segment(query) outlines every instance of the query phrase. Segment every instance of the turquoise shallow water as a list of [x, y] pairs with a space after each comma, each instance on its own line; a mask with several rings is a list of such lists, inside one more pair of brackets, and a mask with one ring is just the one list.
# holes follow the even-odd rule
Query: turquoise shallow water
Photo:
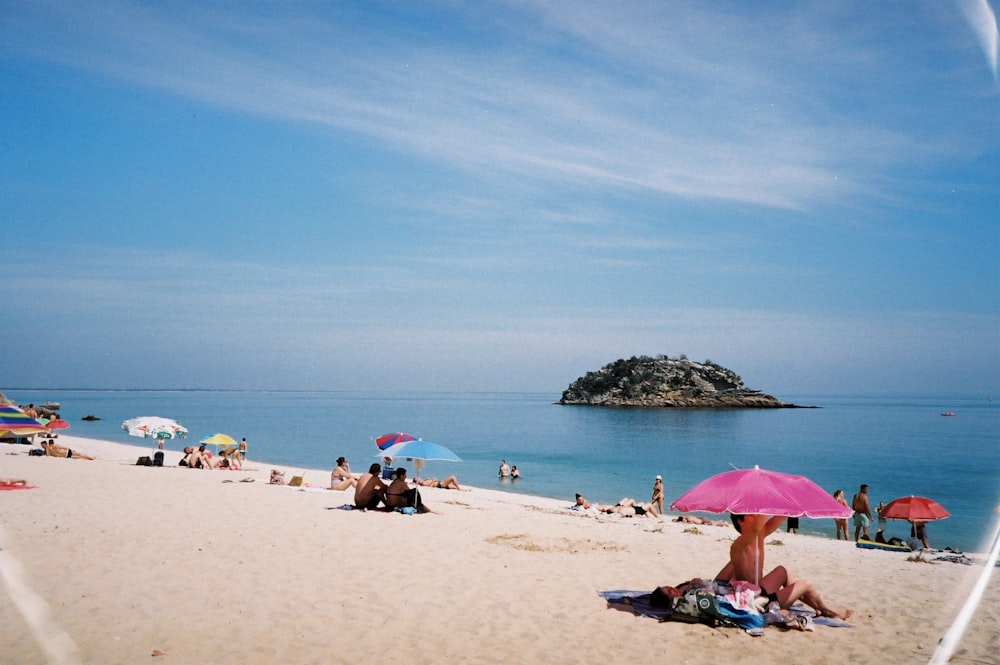
[[[191, 431], [187, 440], [168, 443], [173, 450], [219, 431], [248, 439], [251, 460], [330, 470], [339, 454], [347, 457], [356, 472], [377, 460], [373, 437], [400, 430], [450, 447], [464, 460], [460, 463], [428, 462], [422, 476], [454, 475], [470, 485], [572, 500], [577, 491], [593, 502], [613, 503], [626, 496], [647, 501], [655, 474], [663, 475], [667, 503], [703, 478], [736, 467], [753, 466], [806, 475], [831, 492], [842, 487], [849, 498], [862, 482], [870, 484], [872, 504], [911, 494], [930, 496], [949, 509], [951, 518], [929, 525], [930, 545], [982, 552], [996, 518], [992, 510], [1000, 503], [1000, 405], [985, 398], [885, 398], [782, 396], [784, 401], [823, 407], [818, 409], [743, 410], [602, 409], [554, 405], [558, 395], [531, 393], [468, 393], [434, 394], [317, 392], [13, 390], [4, 392], [17, 403], [61, 401], [63, 417], [72, 423], [70, 434], [136, 444], [120, 427], [122, 420], [143, 414], [175, 418]], [[514, 484], [500, 482], [495, 474], [501, 458], [519, 467], [523, 477]], [[802, 519], [802, 532], [834, 536], [832, 521]], [[908, 536], [907, 525], [889, 521], [888, 535]], [[80, 420], [89, 413], [103, 418], [95, 423]]]

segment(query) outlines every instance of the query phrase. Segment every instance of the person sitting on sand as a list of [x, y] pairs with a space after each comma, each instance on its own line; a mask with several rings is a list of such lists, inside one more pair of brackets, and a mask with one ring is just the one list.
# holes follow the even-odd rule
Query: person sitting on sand
[[235, 470], [239, 470], [238, 454], [238, 450], [235, 446], [224, 450], [214, 457], [203, 456], [202, 468], [212, 469]]
[[179, 466], [185, 466], [191, 468], [211, 468], [209, 459], [200, 449], [196, 449], [191, 446], [183, 448], [183, 456], [179, 463]]
[[358, 482], [351, 472], [347, 460], [342, 456], [337, 458], [337, 466], [332, 470], [331, 474], [330, 489], [342, 491], [357, 486]]
[[45, 455], [56, 457], [77, 459], [94, 460], [94, 457], [73, 450], [55, 443], [52, 439], [40, 442], [45, 451]]
[[393, 479], [386, 490], [385, 497], [385, 502], [386, 506], [391, 508], [414, 507], [417, 505], [417, 489], [409, 487], [407, 483], [407, 471], [404, 467], [399, 467], [394, 470]]
[[788, 609], [799, 600], [815, 610], [820, 616], [847, 619], [853, 611], [847, 608], [829, 608], [811, 584], [804, 580], [792, 580], [783, 566], [779, 566], [765, 575], [761, 574], [764, 567], [764, 539], [779, 528], [785, 516], [751, 515], [732, 514], [732, 522], [739, 535], [730, 548], [730, 560], [717, 576], [718, 580], [729, 582], [743, 581], [755, 583], [771, 601], [777, 601], [782, 609]]
[[591, 508], [589, 502], [584, 499], [580, 493], [576, 493], [575, 498], [575, 504], [574, 508], [577, 508], [587, 510]]
[[373, 509], [377, 508], [379, 504], [385, 500], [385, 495], [387, 487], [383, 480], [380, 477], [381, 466], [377, 463], [373, 463], [370, 467], [369, 471], [361, 476], [358, 480], [355, 489], [355, 507], [365, 509]]
[[433, 487], [444, 489], [451, 489], [461, 491], [469, 491], [467, 490], [462, 490], [457, 481], [456, 477], [453, 475], [443, 480], [439, 480], [435, 478], [423, 479], [414, 479], [414, 483], [420, 486]]

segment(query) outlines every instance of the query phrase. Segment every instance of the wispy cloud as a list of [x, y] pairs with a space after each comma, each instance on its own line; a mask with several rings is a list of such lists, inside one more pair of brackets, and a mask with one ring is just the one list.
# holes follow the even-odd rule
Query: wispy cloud
[[[751, 48], [735, 18], [685, 6], [685, 20], [714, 25], [700, 45], [691, 34], [668, 31], [669, 21], [650, 21], [637, 11], [622, 11], [598, 4], [554, 10], [546, 5], [514, 5], [523, 13], [503, 24], [505, 48], [497, 52], [465, 44], [394, 45], [389, 30], [364, 42], [339, 25], [336, 17], [260, 16], [253, 24], [218, 12], [187, 7], [183, 11], [116, 3], [61, 6], [42, 33], [48, 38], [24, 46], [36, 55], [121, 80], [241, 112], [356, 133], [401, 153], [475, 172], [573, 188], [595, 187], [669, 197], [740, 202], [772, 208], [805, 209], [864, 191], [867, 175], [850, 164], [862, 148], [897, 143], [884, 130], [817, 123], [800, 101], [787, 95], [779, 73], [765, 71], [741, 55]], [[532, 21], [541, 17], [557, 32], [537, 35]], [[607, 76], [608, 68], [625, 76]]]
[[957, 0], [964, 17], [975, 34], [983, 51], [986, 61], [995, 81], [998, 79], [998, 51], [1000, 40], [995, 12], [990, 6], [988, 0]]

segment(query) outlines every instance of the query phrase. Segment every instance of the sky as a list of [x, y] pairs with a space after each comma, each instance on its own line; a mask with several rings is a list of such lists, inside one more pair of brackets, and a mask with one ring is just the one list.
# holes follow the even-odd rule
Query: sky
[[0, 388], [181, 388], [403, 391], [561, 391], [579, 376], [621, 358], [642, 355], [711, 360], [740, 374], [748, 387], [775, 394], [1000, 393], [1000, 95], [995, 0], [929, 0], [904, 3], [830, 2], [356, 2], [47, 2], [0, 0], [0, 264], [5, 316], [0, 329]]

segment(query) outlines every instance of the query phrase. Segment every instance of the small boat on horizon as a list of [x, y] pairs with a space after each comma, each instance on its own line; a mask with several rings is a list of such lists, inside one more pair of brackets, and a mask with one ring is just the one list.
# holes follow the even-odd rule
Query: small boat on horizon
[[943, 412], [939, 415], [947, 417], [951, 417], [955, 416], [955, 413], [954, 412], [946, 411], [948, 412]]

